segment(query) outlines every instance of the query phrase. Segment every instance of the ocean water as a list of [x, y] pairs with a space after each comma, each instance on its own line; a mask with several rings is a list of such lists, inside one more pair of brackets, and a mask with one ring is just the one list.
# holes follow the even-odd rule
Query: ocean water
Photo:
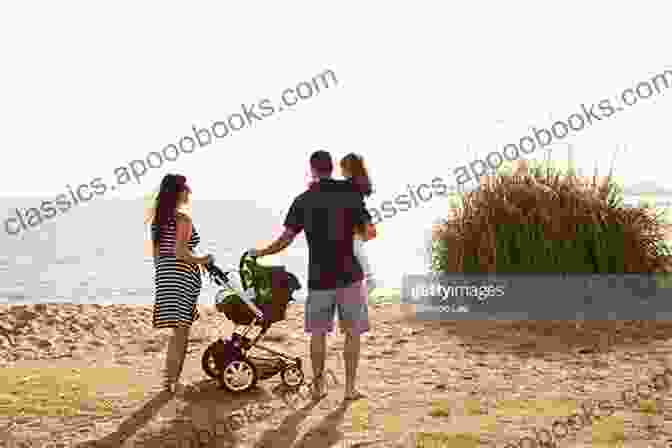
[[[16, 237], [0, 232], [0, 303], [25, 303], [48, 302], [148, 304], [154, 301], [152, 258], [145, 253], [146, 229], [143, 222], [145, 204], [141, 201], [101, 200], [75, 208]], [[194, 221], [202, 239], [199, 252], [216, 254], [218, 266], [225, 269], [236, 268], [243, 250], [269, 242], [280, 234], [285, 213], [261, 208], [251, 201], [193, 201]], [[379, 224], [379, 237], [367, 244], [367, 251], [381, 287], [400, 288], [404, 274], [424, 274], [428, 261], [427, 252], [431, 223], [444, 214], [445, 205], [438, 200], [422, 209], [417, 209]], [[262, 259], [265, 264], [283, 265], [298, 277], [304, 288], [294, 295], [300, 301], [305, 299], [307, 276], [307, 245], [302, 234], [293, 245], [280, 254]], [[5, 218], [12, 216], [15, 208], [35, 207], [40, 198], [14, 199], [2, 198], [0, 204], [3, 227]], [[199, 303], [214, 304], [215, 287], [205, 280]], [[647, 198], [662, 208], [672, 207], [672, 198]], [[626, 203], [636, 205], [640, 197], [626, 197]]]
[[639, 195], [635, 196], [629, 195], [624, 197], [624, 203], [628, 205], [635, 206], [641, 205], [642, 202], [647, 203], [652, 206], [662, 210], [667, 209], [672, 209], [672, 196], [658, 195], [660, 196], [648, 195]]
[[[143, 201], [102, 200], [73, 208], [68, 212], [14, 237], [4, 232], [4, 220], [13, 215], [15, 208], [36, 207], [41, 199], [30, 198], [26, 199], [0, 199], [3, 227], [0, 237], [0, 303], [31, 303], [46, 302], [144, 304], [153, 303], [153, 259], [145, 253], [147, 231], [143, 222], [144, 206]], [[281, 233], [284, 214], [261, 208], [251, 201], [195, 201], [193, 205], [194, 222], [201, 236], [199, 254], [212, 253], [216, 255], [218, 265], [224, 269], [236, 269], [243, 250], [268, 243]], [[384, 242], [375, 241], [369, 254], [377, 270], [381, 286], [400, 287], [403, 273], [412, 266], [422, 266], [423, 232], [416, 232], [415, 241], [410, 243], [408, 237], [400, 239], [406, 248], [395, 242], [394, 257], [390, 257]], [[283, 265], [298, 277], [304, 289], [294, 294], [299, 301], [305, 301], [308, 253], [305, 238], [301, 234], [293, 244], [281, 254], [261, 259], [264, 264]], [[199, 303], [214, 304], [215, 286], [205, 279]]]

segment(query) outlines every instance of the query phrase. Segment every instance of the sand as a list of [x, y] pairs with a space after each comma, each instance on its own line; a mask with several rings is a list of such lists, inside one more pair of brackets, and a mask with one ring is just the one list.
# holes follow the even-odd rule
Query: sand
[[[571, 433], [558, 446], [647, 446], [671, 436], [669, 399], [664, 393], [655, 401], [622, 402], [621, 392], [664, 371], [672, 344], [672, 323], [666, 322], [545, 322], [420, 322], [412, 320], [398, 304], [371, 305], [372, 332], [363, 339], [359, 387], [369, 398], [341, 407], [343, 387], [342, 335], [329, 337], [328, 367], [334, 371], [339, 384], [331, 382], [328, 397], [312, 408], [304, 398], [282, 401], [278, 376], [259, 383], [258, 389], [236, 397], [218, 388], [200, 369], [203, 350], [221, 335], [229, 335], [233, 325], [211, 307], [201, 307], [202, 319], [194, 324], [183, 379], [200, 390], [174, 399], [159, 392], [167, 333], [151, 329], [151, 306], [50, 305], [6, 307], [0, 310], [0, 356], [4, 375], [0, 383], [0, 440], [33, 442], [31, 446], [76, 446], [147, 447], [190, 446], [183, 440], [199, 436], [212, 442], [201, 446], [337, 447], [484, 446], [503, 446], [543, 428], [550, 430], [554, 420], [572, 413], [587, 400], [611, 400], [615, 415]], [[303, 358], [308, 379], [311, 375], [301, 305], [291, 306], [287, 320], [272, 327], [268, 345]], [[46, 445], [48, 440], [59, 441], [63, 445]], [[182, 437], [181, 446], [168, 442]]]

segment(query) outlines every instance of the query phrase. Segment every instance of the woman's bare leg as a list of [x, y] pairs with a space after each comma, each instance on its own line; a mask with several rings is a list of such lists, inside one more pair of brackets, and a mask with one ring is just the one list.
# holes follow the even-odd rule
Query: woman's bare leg
[[188, 327], [179, 327], [173, 328], [173, 333], [170, 338], [166, 353], [166, 357], [164, 382], [164, 386], [171, 387], [177, 383], [181, 374], [185, 358], [189, 332], [190, 328]]
[[180, 349], [179, 353], [179, 357], [180, 361], [179, 368], [177, 371], [177, 379], [179, 382], [183, 369], [184, 363], [186, 356], [188, 344], [188, 339], [190, 331], [191, 326], [188, 326], [180, 328], [180, 335], [178, 339], [179, 344], [178, 347]]

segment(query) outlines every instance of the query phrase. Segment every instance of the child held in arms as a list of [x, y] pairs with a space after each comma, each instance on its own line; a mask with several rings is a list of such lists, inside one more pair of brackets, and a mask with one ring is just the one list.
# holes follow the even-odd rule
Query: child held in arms
[[[363, 200], [371, 195], [373, 191], [372, 185], [362, 156], [351, 153], [341, 159], [340, 164], [341, 171], [344, 178], [351, 182], [355, 190], [361, 194]], [[376, 237], [375, 224], [368, 224], [355, 229], [354, 240], [354, 252], [363, 269], [367, 286], [369, 293], [378, 286], [377, 284], [373, 270], [367, 255], [364, 249], [365, 242]]]

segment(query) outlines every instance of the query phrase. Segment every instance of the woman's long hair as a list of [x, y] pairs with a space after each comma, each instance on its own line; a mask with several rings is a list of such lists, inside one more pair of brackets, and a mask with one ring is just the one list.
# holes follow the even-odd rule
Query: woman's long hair
[[373, 192], [373, 188], [363, 157], [354, 153], [350, 153], [341, 159], [340, 164], [341, 169], [348, 172], [354, 185], [361, 194], [366, 197], [370, 196]]
[[155, 245], [159, 244], [161, 233], [161, 227], [174, 218], [178, 205], [178, 199], [179, 193], [190, 191], [184, 176], [179, 175], [167, 174], [163, 179], [160, 186], [160, 190], [155, 201], [155, 212], [152, 224], [157, 224], [152, 227], [152, 239]]

